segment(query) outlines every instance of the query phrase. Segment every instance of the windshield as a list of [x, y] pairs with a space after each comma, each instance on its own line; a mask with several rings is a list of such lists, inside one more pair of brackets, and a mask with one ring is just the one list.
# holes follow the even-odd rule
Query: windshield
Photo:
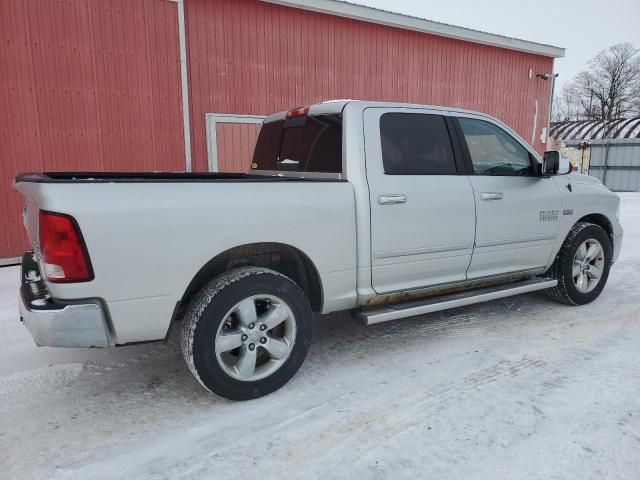
[[302, 116], [267, 123], [262, 126], [256, 145], [251, 169], [258, 170], [264, 170], [306, 172], [342, 173], [342, 119], [340, 115], [328, 115]]

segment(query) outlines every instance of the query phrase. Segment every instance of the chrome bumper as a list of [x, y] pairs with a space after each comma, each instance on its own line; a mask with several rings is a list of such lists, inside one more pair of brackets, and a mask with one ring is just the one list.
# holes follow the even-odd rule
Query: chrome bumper
[[60, 303], [51, 299], [44, 283], [40, 277], [40, 272], [32, 252], [28, 252], [22, 258], [22, 285], [20, 289], [20, 318], [38, 346], [63, 347], [105, 347], [109, 346], [105, 317], [102, 306], [98, 302], [74, 303]]

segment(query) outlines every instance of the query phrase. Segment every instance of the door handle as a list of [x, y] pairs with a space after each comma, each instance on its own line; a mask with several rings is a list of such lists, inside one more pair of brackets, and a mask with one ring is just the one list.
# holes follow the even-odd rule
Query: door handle
[[504, 195], [502, 192], [485, 192], [481, 193], [481, 199], [484, 200], [499, 200], [503, 199]]
[[407, 195], [401, 194], [393, 194], [389, 195], [382, 195], [378, 196], [378, 203], [381, 205], [387, 205], [402, 204], [407, 203]]

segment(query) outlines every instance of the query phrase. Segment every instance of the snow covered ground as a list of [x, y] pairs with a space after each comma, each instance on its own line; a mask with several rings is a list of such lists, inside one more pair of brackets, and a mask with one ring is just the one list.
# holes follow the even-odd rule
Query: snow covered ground
[[623, 194], [622, 218], [626, 231], [624, 250], [600, 299], [586, 307], [567, 307], [552, 302], [538, 293], [366, 328], [343, 314], [320, 320], [308, 359], [292, 382], [271, 396], [242, 404], [225, 401], [204, 392], [186, 369], [175, 339], [167, 345], [157, 344], [105, 350], [61, 350], [35, 347], [16, 316], [17, 267], [0, 270], [0, 479], [230, 478], [245, 479], [305, 478], [562, 479], [640, 479], [640, 194]]

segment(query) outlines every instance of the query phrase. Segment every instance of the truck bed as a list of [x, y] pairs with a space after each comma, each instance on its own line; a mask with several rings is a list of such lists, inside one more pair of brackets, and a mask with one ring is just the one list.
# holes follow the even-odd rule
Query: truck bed
[[97, 299], [104, 304], [109, 316], [110, 343], [117, 344], [163, 339], [166, 335], [174, 310], [198, 272], [223, 253], [258, 244], [285, 245], [307, 256], [325, 281], [323, 306], [329, 311], [345, 308], [353, 304], [356, 274], [355, 200], [353, 186], [347, 181], [216, 173], [24, 173], [16, 179], [15, 186], [25, 197], [26, 210], [23, 217], [29, 237], [35, 248], [39, 245], [39, 210], [71, 215], [77, 223], [87, 249], [95, 278], [91, 281], [75, 283], [47, 283], [52, 299], [71, 302], [81, 299]]
[[23, 173], [16, 176], [15, 183], [23, 182], [28, 183], [170, 183], [193, 182], [290, 182], [295, 181], [332, 182], [347, 181], [342, 179], [328, 178], [309, 178], [275, 175], [271, 176], [239, 173], [197, 173], [175, 172], [44, 172]]

